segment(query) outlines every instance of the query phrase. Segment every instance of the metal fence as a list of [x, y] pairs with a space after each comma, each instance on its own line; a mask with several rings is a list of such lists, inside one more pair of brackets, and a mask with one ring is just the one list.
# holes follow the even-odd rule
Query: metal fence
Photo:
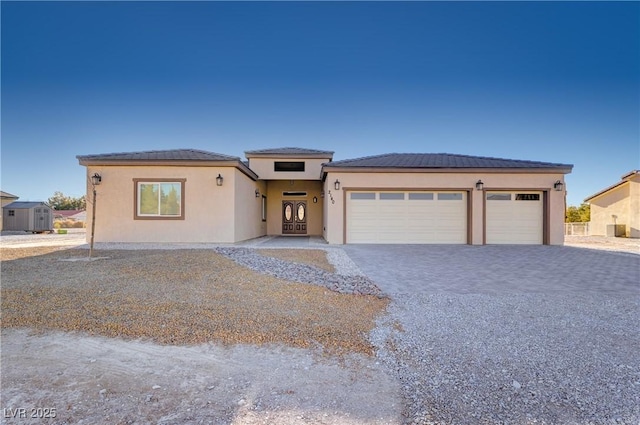
[[590, 236], [589, 226], [590, 222], [581, 222], [579, 223], [565, 223], [565, 230], [564, 235], [582, 236]]

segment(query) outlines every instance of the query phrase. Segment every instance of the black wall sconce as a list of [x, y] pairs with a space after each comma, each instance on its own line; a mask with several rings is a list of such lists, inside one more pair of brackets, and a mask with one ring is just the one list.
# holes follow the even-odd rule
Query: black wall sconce
[[564, 184], [559, 180], [557, 180], [554, 184], [553, 186], [556, 191], [562, 191], [564, 186]]
[[480, 191], [483, 190], [484, 184], [481, 179], [476, 182], [475, 188], [476, 186], [476, 190]]
[[313, 203], [317, 203], [318, 199], [318, 198], [314, 196], [313, 199]]
[[93, 176], [91, 176], [91, 181], [94, 186], [95, 186], [100, 184], [102, 179], [101, 177], [102, 176], [95, 172]]
[[256, 198], [260, 197], [260, 193], [259, 189], [256, 189], [255, 192], [255, 196]]
[[334, 181], [334, 186], [335, 190], [340, 190], [340, 181], [336, 179], [335, 183]]
[[216, 182], [217, 186], [222, 186], [223, 184], [223, 180], [224, 180], [222, 176], [220, 175], [222, 174], [218, 174], [218, 176], [216, 178]]

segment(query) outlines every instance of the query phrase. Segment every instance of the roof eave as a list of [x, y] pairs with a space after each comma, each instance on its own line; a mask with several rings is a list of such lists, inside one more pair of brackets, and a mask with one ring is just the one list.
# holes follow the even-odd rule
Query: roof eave
[[629, 183], [629, 180], [625, 180], [619, 182], [600, 191], [584, 199], [583, 202], [587, 203], [593, 199], [604, 195], [613, 190], [617, 189], [621, 186], [625, 184]]
[[333, 172], [343, 172], [366, 173], [376, 172], [395, 173], [506, 173], [539, 174], [567, 174], [571, 173], [573, 166], [538, 168], [508, 168], [504, 167], [496, 168], [472, 168], [462, 167], [458, 168], [446, 167], [441, 168], [433, 167], [426, 168], [412, 167], [382, 167], [360, 166], [337, 166], [327, 164], [323, 166], [322, 173]]
[[259, 176], [239, 160], [119, 160], [97, 159], [92, 159], [77, 157], [80, 165], [87, 166], [147, 166], [194, 167], [234, 167], [238, 169], [253, 180], [258, 180]]
[[320, 153], [257, 153], [245, 152], [245, 156], [247, 159], [256, 158], [288, 158], [311, 159], [328, 159], [332, 160], [334, 152]]

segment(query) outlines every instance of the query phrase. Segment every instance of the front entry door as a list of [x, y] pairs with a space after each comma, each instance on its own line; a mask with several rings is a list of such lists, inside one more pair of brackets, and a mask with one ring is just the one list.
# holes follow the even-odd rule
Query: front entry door
[[307, 201], [283, 201], [283, 209], [282, 220], [283, 224], [282, 231], [283, 234], [307, 234], [307, 217], [306, 215]]

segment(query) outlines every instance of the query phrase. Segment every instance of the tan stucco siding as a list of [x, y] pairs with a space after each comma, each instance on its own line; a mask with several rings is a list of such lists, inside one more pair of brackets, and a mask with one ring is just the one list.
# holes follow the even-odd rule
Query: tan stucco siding
[[628, 236], [634, 238], [640, 238], [640, 176], [636, 175], [630, 182], [630, 207], [628, 231]]
[[[235, 242], [234, 197], [237, 177], [249, 180], [245, 175], [239, 175], [234, 167], [181, 167], [159, 166], [88, 166], [87, 171], [87, 178], [97, 172], [102, 176], [102, 182], [97, 188], [97, 200], [95, 238], [95, 242]], [[184, 220], [134, 220], [134, 200], [135, 190], [134, 179], [185, 179], [184, 190]], [[90, 237], [92, 210], [92, 185], [87, 183], [87, 241]], [[219, 173], [225, 178], [222, 186], [216, 186], [216, 177]]]
[[[249, 161], [250, 168], [258, 175], [261, 180], [319, 180], [321, 176], [322, 163], [329, 162], [330, 158], [308, 158], [286, 157], [280, 158], [250, 158]], [[293, 162], [305, 162], [305, 172], [278, 172], [274, 171], [274, 161]]]
[[[266, 190], [266, 184], [262, 181], [254, 181], [248, 178], [236, 168], [234, 177], [235, 187], [235, 212], [234, 216], [235, 220], [234, 241], [240, 241], [250, 239], [266, 235], [266, 223], [262, 221], [261, 217], [262, 207], [262, 195]], [[256, 198], [256, 190], [260, 191]]]
[[[564, 218], [565, 214], [564, 191], [553, 191], [553, 183], [558, 180], [564, 181], [564, 174], [484, 173], [363, 173], [328, 172], [324, 187], [326, 194], [324, 201], [325, 238], [330, 244], [344, 244], [345, 224], [345, 200], [346, 192], [351, 189], [364, 189], [368, 188], [382, 190], [407, 189], [456, 190], [467, 191], [470, 197], [470, 243], [476, 245], [483, 244], [484, 230], [484, 219], [483, 212], [484, 192], [475, 190], [476, 180], [483, 180], [485, 190], [509, 189], [514, 190], [534, 190], [547, 191], [549, 208], [549, 235], [548, 244], [561, 246], [564, 242]], [[340, 190], [335, 190], [334, 183], [337, 178], [341, 184]]]
[[[288, 200], [297, 199], [307, 201], [307, 235], [322, 235], [323, 217], [323, 209], [322, 204], [326, 199], [321, 198], [322, 185], [320, 181], [304, 180], [273, 180], [267, 182], [267, 235], [282, 235], [282, 210], [283, 192], [288, 191], [295, 191], [308, 192], [305, 197], [287, 198]], [[317, 203], [312, 202], [314, 197], [317, 198]]]
[[634, 217], [631, 213], [631, 191], [636, 189], [629, 183], [625, 183], [591, 200], [591, 208], [590, 212], [591, 216], [590, 229], [591, 235], [600, 236], [606, 235], [606, 231], [607, 225], [620, 224], [626, 227], [628, 233], [631, 222]]

